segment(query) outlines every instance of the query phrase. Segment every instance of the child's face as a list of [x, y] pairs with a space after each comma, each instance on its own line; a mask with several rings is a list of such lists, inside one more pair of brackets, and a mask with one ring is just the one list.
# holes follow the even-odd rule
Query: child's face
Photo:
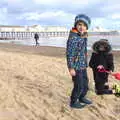
[[84, 22], [81, 21], [77, 23], [76, 28], [78, 31], [78, 32], [82, 33], [87, 32], [87, 28]]
[[104, 45], [103, 47], [102, 44], [99, 48], [99, 51], [105, 51]]

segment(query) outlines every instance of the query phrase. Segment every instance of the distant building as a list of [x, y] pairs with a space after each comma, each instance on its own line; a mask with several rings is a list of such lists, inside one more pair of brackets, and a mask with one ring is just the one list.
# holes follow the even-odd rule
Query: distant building
[[4, 25], [0, 25], [0, 32], [21, 32], [25, 31], [25, 27], [23, 26], [10, 26]]
[[116, 30], [113, 31], [113, 30], [106, 29], [99, 26], [97, 26], [94, 28], [90, 31], [89, 30], [89, 35], [120, 35], [118, 31]]
[[4, 26], [6, 25], [1, 25], [0, 28], [0, 32], [67, 32], [68, 31], [66, 27], [62, 26], [42, 26], [38, 25], [28, 26], [6, 26], [8, 25]]
[[62, 26], [44, 26], [45, 31], [48, 32], [55, 32], [53, 31], [60, 32], [64, 32], [68, 31], [66, 27]]
[[97, 26], [90, 31], [92, 32], [109, 32], [110, 30], [103, 28], [99, 26]]

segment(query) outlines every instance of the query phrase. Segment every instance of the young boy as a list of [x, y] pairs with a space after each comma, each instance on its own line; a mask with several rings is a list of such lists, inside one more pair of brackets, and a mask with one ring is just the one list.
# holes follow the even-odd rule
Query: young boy
[[103, 39], [102, 39], [98, 41], [93, 44], [93, 51], [92, 55], [90, 59], [89, 65], [92, 69], [93, 71], [93, 75], [95, 83], [95, 86], [96, 94], [100, 95], [103, 94], [112, 94], [112, 90], [109, 89], [109, 85], [106, 85], [107, 82], [108, 84], [108, 73], [104, 72], [99, 72], [99, 69], [105, 69], [109, 71], [113, 71], [114, 69], [113, 58], [113, 54], [109, 51], [111, 51], [111, 47], [108, 41], [109, 40]]
[[88, 87], [88, 80], [86, 67], [87, 67], [87, 34], [87, 30], [89, 27], [91, 23], [91, 21], [89, 17], [83, 14], [80, 14], [75, 17], [74, 29], [73, 27], [71, 31], [70, 30], [69, 37], [67, 43], [66, 54], [67, 60], [67, 64], [69, 71], [69, 72], [72, 77], [73, 83], [74, 83], [74, 87], [72, 91], [71, 98], [70, 106], [73, 108], [80, 108], [84, 106], [80, 103], [90, 104], [93, 103], [89, 100], [85, 98], [86, 93], [87, 95]]

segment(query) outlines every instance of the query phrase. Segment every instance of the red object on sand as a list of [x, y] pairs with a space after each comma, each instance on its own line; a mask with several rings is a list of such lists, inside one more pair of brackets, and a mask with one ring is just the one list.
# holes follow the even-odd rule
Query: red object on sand
[[113, 76], [118, 80], [120, 80], [120, 73], [115, 73], [111, 75]]
[[98, 69], [98, 72], [104, 72], [108, 73], [113, 76], [118, 80], [120, 80], [120, 73], [110, 73], [110, 71], [106, 70], [104, 68], [102, 69]]

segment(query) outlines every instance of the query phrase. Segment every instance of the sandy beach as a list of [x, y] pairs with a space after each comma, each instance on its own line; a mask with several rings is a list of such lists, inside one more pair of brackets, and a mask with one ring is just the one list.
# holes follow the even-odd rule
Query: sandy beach
[[[94, 86], [92, 72], [90, 68], [88, 68], [89, 83], [90, 89], [87, 96], [93, 101], [93, 104], [78, 110], [76, 109], [71, 109], [69, 106], [69, 94], [73, 85], [66, 65], [65, 50], [64, 48], [41, 46], [36, 47], [34, 46], [25, 46], [21, 45], [9, 44], [0, 43], [0, 101], [0, 120], [120, 120], [120, 98], [113, 95], [105, 95], [97, 96], [94, 92]], [[115, 71], [120, 71], [120, 52], [114, 52], [115, 57]], [[120, 84], [120, 81], [115, 80], [114, 78], [110, 76], [109, 80], [111, 87], [114, 82]], [[89, 54], [90, 57], [90, 51]]]

